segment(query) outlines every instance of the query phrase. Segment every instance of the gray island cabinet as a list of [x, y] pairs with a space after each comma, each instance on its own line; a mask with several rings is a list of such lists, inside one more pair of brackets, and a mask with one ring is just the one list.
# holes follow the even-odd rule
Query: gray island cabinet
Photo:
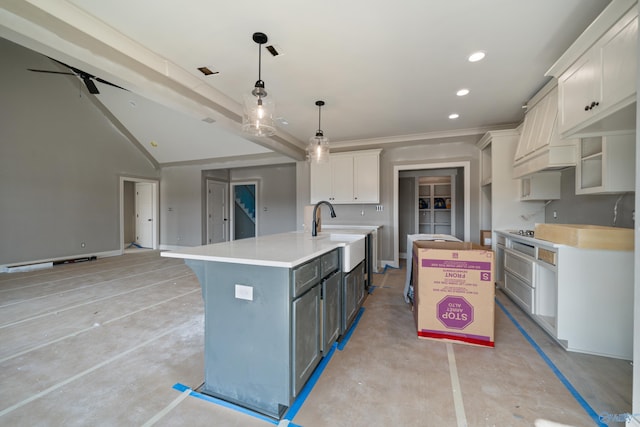
[[[181, 258], [193, 269], [201, 284], [205, 310], [205, 364], [204, 383], [199, 391], [278, 419], [282, 417], [301, 390], [322, 358], [353, 319], [353, 313], [364, 299], [363, 262], [350, 272], [349, 281], [344, 280], [341, 268], [341, 254], [343, 243], [325, 238], [313, 239], [301, 233], [285, 233], [275, 235], [186, 249], [178, 252], [163, 252], [162, 256]], [[349, 300], [349, 314], [345, 310], [344, 298]]]

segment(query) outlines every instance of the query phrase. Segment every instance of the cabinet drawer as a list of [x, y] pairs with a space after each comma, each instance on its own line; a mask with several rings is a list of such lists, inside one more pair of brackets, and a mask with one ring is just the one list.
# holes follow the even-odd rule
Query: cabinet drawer
[[533, 282], [533, 260], [530, 259], [510, 251], [505, 251], [504, 267], [506, 271], [510, 272], [524, 281], [530, 286]]
[[534, 299], [533, 296], [534, 289], [521, 280], [516, 276], [508, 272], [505, 272], [505, 278], [504, 287], [506, 291], [517, 303], [523, 307], [528, 314], [532, 314], [534, 309], [533, 304]]
[[555, 266], [557, 261], [556, 260], [557, 253], [554, 251], [549, 250], [541, 248], [538, 248], [538, 259], [554, 266]]
[[292, 284], [293, 288], [292, 290], [294, 298], [304, 293], [308, 289], [319, 282], [321, 277], [320, 258], [317, 258], [309, 262], [293, 269], [292, 274]]
[[339, 267], [339, 250], [334, 250], [330, 252], [321, 256], [321, 277], [326, 277], [330, 273], [338, 269]]

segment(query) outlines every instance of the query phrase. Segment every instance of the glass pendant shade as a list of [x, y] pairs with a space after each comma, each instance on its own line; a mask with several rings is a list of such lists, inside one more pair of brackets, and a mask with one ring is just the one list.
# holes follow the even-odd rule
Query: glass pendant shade
[[307, 148], [308, 156], [310, 162], [319, 163], [324, 163], [328, 162], [330, 153], [329, 142], [328, 138], [324, 137], [323, 132], [317, 132], [316, 136], [309, 138], [309, 143]]
[[325, 101], [316, 101], [315, 105], [318, 106], [318, 129], [314, 137], [310, 137], [307, 149], [307, 156], [309, 161], [313, 163], [325, 163], [329, 161], [330, 150], [329, 145], [329, 140], [325, 137], [321, 128], [321, 107], [325, 105]]
[[276, 129], [274, 121], [275, 102], [272, 97], [268, 97], [265, 90], [261, 89], [264, 95], [254, 95], [257, 88], [250, 93], [245, 94], [243, 98], [243, 121], [242, 130], [247, 133], [257, 136], [270, 136], [276, 134]]

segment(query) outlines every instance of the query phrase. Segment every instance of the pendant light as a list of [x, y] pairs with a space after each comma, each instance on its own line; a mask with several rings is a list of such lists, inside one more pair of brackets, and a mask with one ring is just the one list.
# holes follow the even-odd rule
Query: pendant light
[[243, 100], [243, 119], [242, 130], [245, 132], [255, 136], [270, 136], [275, 134], [276, 130], [273, 117], [275, 104], [272, 96], [267, 96], [264, 83], [261, 78], [261, 57], [262, 45], [267, 42], [268, 38], [264, 33], [258, 32], [253, 34], [253, 40], [259, 45], [259, 57], [258, 78], [252, 91], [244, 95]]
[[307, 149], [308, 155], [308, 159], [310, 162], [321, 163], [326, 163], [329, 159], [330, 150], [329, 147], [329, 140], [325, 137], [321, 128], [321, 107], [325, 105], [324, 101], [319, 100], [314, 103], [318, 108], [318, 129], [314, 137], [310, 137]]

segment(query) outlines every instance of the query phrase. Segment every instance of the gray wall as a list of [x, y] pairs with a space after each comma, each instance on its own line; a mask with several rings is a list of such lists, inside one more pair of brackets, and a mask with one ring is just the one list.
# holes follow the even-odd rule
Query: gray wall
[[123, 175], [156, 179], [159, 174], [141, 152], [129, 141], [124, 138], [94, 105], [94, 101], [76, 77], [29, 72], [26, 68], [43, 69], [55, 69], [52, 60], [0, 38], [0, 155], [0, 231], [0, 265], [13, 264], [120, 250], [119, 178]]
[[243, 181], [258, 181], [258, 198], [256, 202], [256, 206], [258, 221], [258, 235], [265, 235], [292, 231], [296, 230], [296, 168], [295, 163], [290, 164], [244, 168], [236, 168], [230, 170], [232, 182]]
[[264, 235], [296, 230], [296, 168], [294, 163], [275, 165], [213, 170], [213, 165], [191, 165], [162, 167], [160, 213], [161, 220], [160, 225], [161, 245], [165, 247], [186, 246], [195, 246], [203, 244], [204, 227], [203, 216], [206, 194], [204, 187], [206, 177], [212, 177], [222, 181], [238, 182], [243, 181], [258, 181], [258, 235]]
[[[393, 261], [393, 237], [396, 232], [393, 215], [393, 198], [394, 166], [399, 165], [408, 165], [431, 164], [435, 165], [453, 162], [469, 161], [471, 178], [470, 201], [471, 214], [470, 235], [473, 241], [479, 242], [479, 198], [480, 190], [479, 167], [479, 150], [474, 144], [479, 137], [470, 141], [450, 141], [443, 143], [427, 143], [401, 147], [384, 148], [381, 155], [381, 203], [383, 211], [376, 211], [376, 205], [337, 205], [335, 209], [338, 218], [332, 219], [327, 215], [323, 215], [323, 224], [370, 225], [379, 225], [383, 227], [379, 232], [379, 261], [384, 262]], [[309, 168], [305, 162], [299, 162], [299, 168], [298, 175], [301, 179], [298, 188], [298, 229], [302, 229], [303, 219], [302, 207], [309, 202]]]
[[[635, 193], [629, 193], [606, 195], [575, 195], [575, 168], [570, 168], [562, 171], [561, 178], [561, 199], [550, 203], [545, 209], [545, 223], [572, 224], [589, 224], [633, 228], [632, 215], [635, 203]], [[553, 218], [553, 211], [557, 211], [557, 219]], [[617, 209], [617, 216], [613, 213]]]

